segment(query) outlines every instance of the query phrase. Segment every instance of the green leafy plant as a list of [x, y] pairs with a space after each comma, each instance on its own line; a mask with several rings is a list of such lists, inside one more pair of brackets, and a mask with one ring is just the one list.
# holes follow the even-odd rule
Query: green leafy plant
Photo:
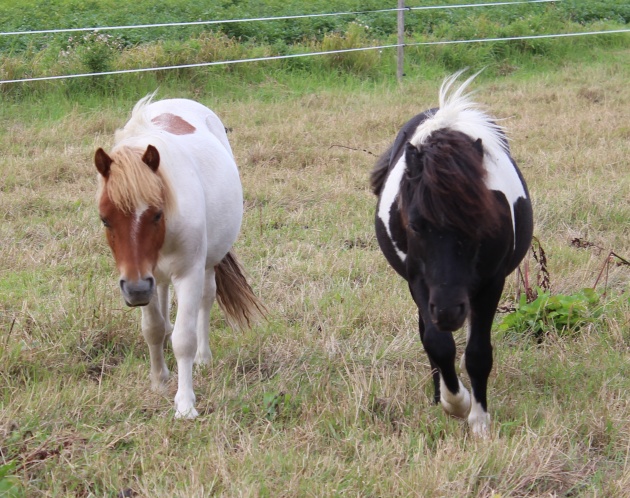
[[599, 305], [599, 296], [595, 290], [586, 288], [574, 294], [568, 295], [557, 294], [553, 296], [550, 291], [543, 291], [539, 288], [538, 297], [533, 301], [527, 304], [526, 295], [522, 295], [517, 309], [504, 317], [499, 326], [499, 330], [523, 333], [530, 333], [539, 338], [546, 333], [553, 331], [562, 334], [576, 331], [585, 325], [594, 321], [601, 313], [602, 309]]
[[14, 498], [23, 497], [23, 490], [17, 477], [10, 474], [14, 471], [16, 466], [15, 462], [11, 462], [0, 466], [0, 497]]
[[265, 413], [265, 418], [268, 420], [272, 420], [276, 418], [280, 411], [282, 405], [286, 403], [290, 400], [290, 394], [282, 392], [278, 393], [274, 392], [268, 392], [263, 394], [263, 406]]
[[78, 57], [83, 65], [91, 72], [95, 73], [108, 71], [112, 69], [112, 62], [119, 54], [123, 48], [123, 43], [118, 39], [108, 34], [95, 31], [79, 37], [71, 37], [68, 39], [67, 46], [61, 53], [62, 57], [68, 57], [75, 53]]

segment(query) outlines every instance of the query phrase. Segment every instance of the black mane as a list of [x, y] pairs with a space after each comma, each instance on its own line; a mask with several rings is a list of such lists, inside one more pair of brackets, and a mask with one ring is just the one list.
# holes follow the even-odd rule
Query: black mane
[[401, 185], [401, 206], [404, 213], [413, 207], [418, 211], [421, 217], [434, 226], [458, 231], [475, 240], [494, 232], [499, 225], [501, 212], [495, 196], [485, 185], [486, 172], [483, 161], [483, 146], [480, 140], [475, 141], [466, 134], [450, 129], [441, 129], [432, 133], [424, 143], [417, 148], [408, 143], [405, 155], [407, 166]]

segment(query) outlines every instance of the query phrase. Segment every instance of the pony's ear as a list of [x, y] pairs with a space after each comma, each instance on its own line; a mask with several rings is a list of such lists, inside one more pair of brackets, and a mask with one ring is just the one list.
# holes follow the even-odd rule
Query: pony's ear
[[421, 175], [423, 168], [423, 155], [422, 151], [415, 146], [409, 142], [407, 142], [405, 148], [405, 159], [408, 176], [415, 177]]
[[483, 158], [484, 152], [481, 138], [478, 138], [477, 140], [472, 143], [473, 147]]
[[95, 154], [94, 161], [96, 168], [103, 177], [107, 179], [109, 175], [110, 171], [110, 167], [113, 161], [108, 155], [102, 148], [98, 148]]
[[160, 156], [158, 150], [152, 145], [148, 145], [146, 150], [142, 157], [142, 161], [154, 172], [156, 172], [159, 166], [160, 160]]

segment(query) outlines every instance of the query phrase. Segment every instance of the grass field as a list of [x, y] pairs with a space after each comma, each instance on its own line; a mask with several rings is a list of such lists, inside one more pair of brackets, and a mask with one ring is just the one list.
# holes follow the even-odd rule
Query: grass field
[[[330, 88], [271, 77], [221, 98], [165, 84], [158, 97], [193, 97], [213, 108], [224, 120], [243, 177], [246, 213], [236, 251], [249, 273], [252, 284], [270, 310], [269, 321], [245, 333], [231, 331], [216, 308], [211, 323], [212, 366], [194, 373], [200, 417], [193, 422], [173, 419], [172, 402], [176, 381], [164, 397], [149, 390], [148, 353], [139, 331], [139, 310], [124, 308], [94, 202], [96, 175], [91, 159], [97, 146], [110, 147], [114, 130], [124, 124], [136, 99], [106, 97], [5, 99], [0, 110], [0, 428], [0, 489], [13, 496], [393, 496], [459, 497], [592, 496], [630, 496], [630, 290], [630, 267], [611, 265], [600, 317], [577, 330], [549, 330], [540, 344], [528, 334], [495, 333], [495, 367], [490, 380], [491, 438], [480, 442], [433, 404], [429, 366], [417, 336], [417, 313], [404, 283], [387, 265], [376, 244], [372, 223], [375, 201], [367, 185], [374, 160], [409, 116], [435, 105], [440, 79], [409, 79], [402, 83], [339, 84]], [[630, 51], [609, 52], [604, 60], [561, 65], [549, 71], [517, 72], [501, 78], [479, 77], [477, 98], [508, 128], [514, 156], [528, 182], [535, 209], [535, 234], [546, 251], [553, 293], [570, 295], [594, 284], [609, 251], [630, 257], [630, 126], [628, 122]], [[514, 301], [515, 279], [511, 278], [503, 301]], [[530, 258], [530, 272], [535, 276], [538, 264]]]

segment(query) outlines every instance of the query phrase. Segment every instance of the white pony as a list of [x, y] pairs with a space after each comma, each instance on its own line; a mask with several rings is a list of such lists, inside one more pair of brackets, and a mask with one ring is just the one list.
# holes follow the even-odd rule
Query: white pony
[[[264, 307], [253, 293], [231, 248], [239, 232], [243, 213], [243, 197], [239, 174], [223, 124], [212, 111], [199, 103], [184, 99], [172, 99], [152, 102], [153, 94], [137, 102], [127, 125], [115, 133], [115, 144], [110, 154], [99, 148], [95, 155], [95, 166], [99, 173], [98, 208], [120, 276], [120, 288], [127, 306], [142, 306], [142, 331], [150, 351], [152, 388], [162, 391], [169, 376], [163, 350], [170, 336], [178, 367], [178, 389], [175, 398], [175, 417], [195, 418], [197, 414], [192, 378], [193, 363], [208, 364], [212, 358], [209, 343], [209, 313], [216, 296], [230, 323], [240, 327], [249, 326], [252, 320], [264, 315]], [[169, 321], [169, 283], [173, 286], [179, 303], [174, 328]]]

